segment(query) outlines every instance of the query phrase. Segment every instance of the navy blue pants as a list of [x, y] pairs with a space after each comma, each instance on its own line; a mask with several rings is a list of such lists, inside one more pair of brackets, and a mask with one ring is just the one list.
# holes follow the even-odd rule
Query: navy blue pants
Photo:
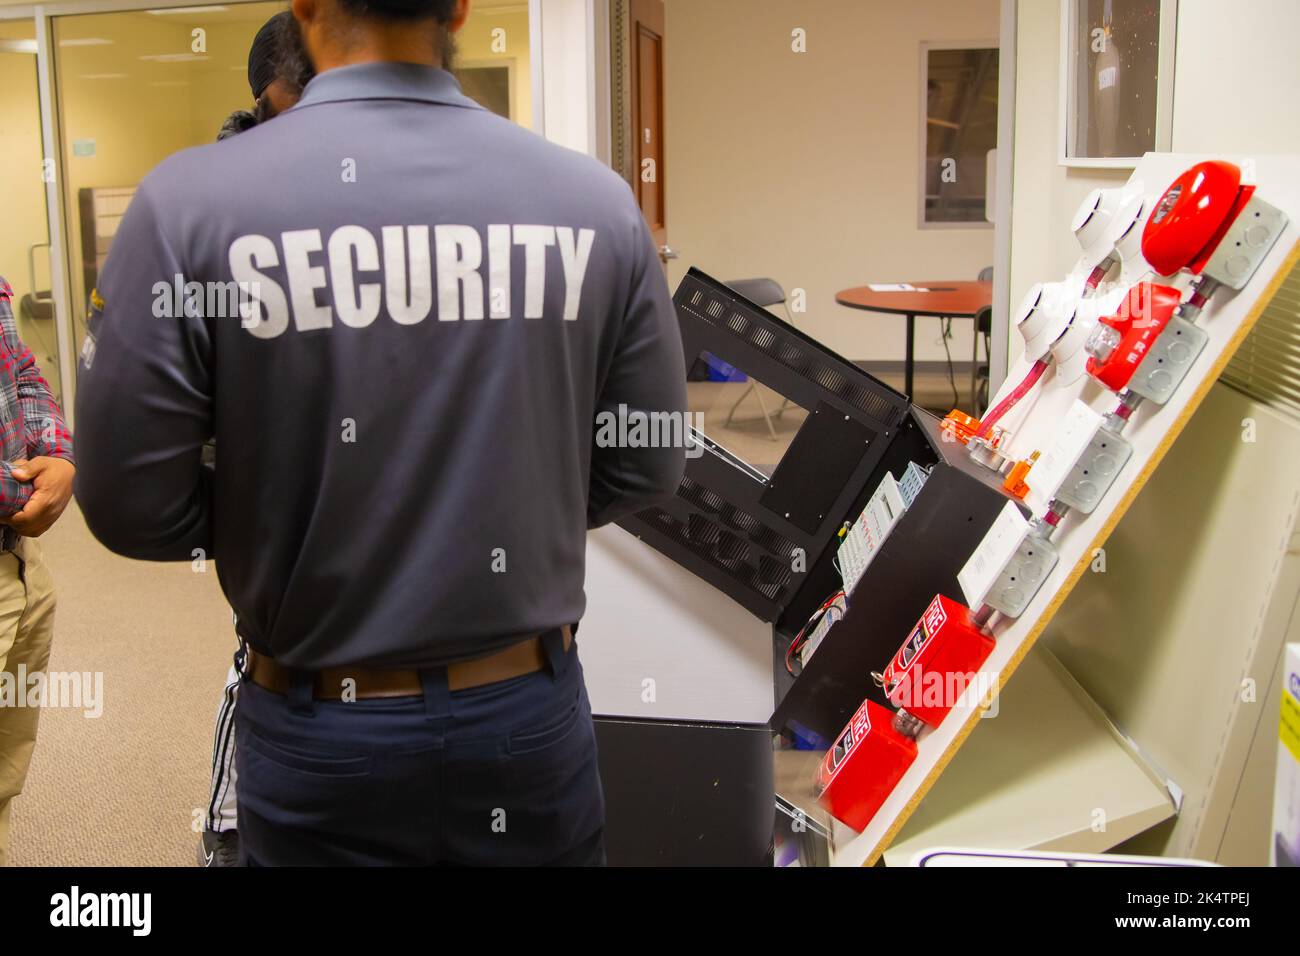
[[537, 673], [452, 693], [442, 667], [423, 672], [423, 697], [334, 702], [313, 700], [307, 676], [284, 696], [243, 680], [236, 720], [239, 818], [242, 852], [250, 865], [603, 865], [604, 802], [597, 766], [594, 730], [576, 642], [565, 653], [559, 630], [543, 637], [550, 667]]

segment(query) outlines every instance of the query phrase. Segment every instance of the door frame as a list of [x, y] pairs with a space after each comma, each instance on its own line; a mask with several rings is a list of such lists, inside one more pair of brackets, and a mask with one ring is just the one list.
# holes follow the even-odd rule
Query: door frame
[[1001, 0], [999, 23], [999, 73], [997, 151], [994, 209], [994, 278], [989, 358], [989, 396], [994, 396], [1007, 376], [1010, 345], [1010, 278], [1012, 235], [1012, 216], [1015, 140], [1017, 43], [1017, 0]]
[[42, 135], [43, 162], [50, 164], [54, 174], [45, 181], [51, 286], [55, 302], [56, 343], [59, 365], [59, 380], [64, 414], [70, 428], [75, 424], [75, 374], [72, 355], [72, 332], [71, 287], [69, 281], [70, 262], [66, 243], [63, 192], [62, 186], [64, 169], [57, 124], [52, 52], [53, 30], [52, 21], [42, 8], [38, 7], [35, 18], [37, 45], [38, 90]]
[[553, 142], [605, 161], [608, 156], [608, 116], [602, 114], [600, 104], [608, 101], [608, 0], [529, 0], [534, 112], [533, 129]]

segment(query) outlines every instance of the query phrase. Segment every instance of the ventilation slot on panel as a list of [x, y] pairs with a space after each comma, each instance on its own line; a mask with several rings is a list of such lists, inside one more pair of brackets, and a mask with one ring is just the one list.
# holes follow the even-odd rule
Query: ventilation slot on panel
[[870, 416], [880, 421], [889, 422], [893, 407], [889, 402], [858, 385], [851, 383], [846, 383], [845, 387], [839, 391], [839, 395]]
[[723, 508], [725, 503], [719, 495], [695, 482], [688, 477], [683, 477], [681, 484], [679, 485], [678, 496], [690, 503], [708, 512], [717, 513]]
[[739, 337], [743, 337], [749, 324], [748, 320], [741, 314], [737, 312], [732, 312], [727, 321], [727, 328], [734, 334]]
[[750, 340], [755, 347], [762, 351], [768, 351], [777, 338], [776, 334], [768, 328], [761, 326], [755, 326], [750, 336]]
[[643, 511], [639, 515], [651, 527], [666, 534], [675, 535], [680, 527], [680, 522], [667, 512], [661, 509], [656, 508]]
[[716, 547], [719, 542], [722, 530], [718, 524], [698, 514], [692, 514], [688, 516], [687, 533], [692, 543], [701, 548], [710, 549]]
[[749, 549], [745, 541], [739, 537], [726, 531], [721, 531], [717, 545], [717, 560], [725, 566], [734, 569], [747, 562], [749, 555]]
[[743, 538], [703, 515], [691, 514], [685, 524], [662, 509], [649, 509], [637, 514], [646, 524], [724, 572], [733, 580], [769, 600], [775, 600], [789, 584], [792, 576], [787, 563], [768, 555], [757, 555], [758, 568], [751, 563], [751, 547]]
[[759, 583], [775, 588], [772, 597], [788, 584], [792, 575], [792, 570], [789, 562], [784, 562], [766, 555], [762, 555], [759, 560], [758, 577]]
[[847, 382], [840, 373], [830, 368], [824, 367], [819, 369], [815, 377], [818, 384], [832, 394], [838, 394]]
[[761, 527], [758, 532], [752, 535], [752, 540], [765, 550], [784, 559], [788, 559], [793, 556], [796, 546], [782, 535], [768, 527]]
[[787, 341], [780, 344], [776, 353], [778, 360], [789, 368], [807, 377], [812, 365], [807, 354], [788, 341]]
[[748, 565], [745, 570], [748, 585], [757, 592], [770, 600], [775, 600], [781, 591], [781, 585], [778, 580], [764, 577], [762, 572]]
[[727, 504], [722, 508], [721, 513], [722, 520], [732, 527], [752, 536], [763, 529], [763, 525], [757, 519], [731, 504]]

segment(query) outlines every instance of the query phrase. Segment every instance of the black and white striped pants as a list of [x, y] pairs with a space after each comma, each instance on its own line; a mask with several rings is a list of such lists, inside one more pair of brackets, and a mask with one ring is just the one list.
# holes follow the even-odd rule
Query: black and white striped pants
[[205, 827], [209, 830], [220, 832], [237, 829], [236, 769], [235, 764], [235, 710], [238, 696], [240, 675], [233, 663], [227, 675], [227, 680], [217, 718], [214, 734], [210, 796], [205, 819]]

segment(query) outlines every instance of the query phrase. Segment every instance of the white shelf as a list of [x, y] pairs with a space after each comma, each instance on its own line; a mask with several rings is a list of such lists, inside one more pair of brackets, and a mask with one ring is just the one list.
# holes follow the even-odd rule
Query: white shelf
[[1100, 709], [1047, 650], [1034, 649], [1019, 668], [1016, 680], [1002, 692], [996, 716], [983, 718], [883, 856], [887, 866], [906, 866], [917, 852], [938, 846], [1095, 852], [1106, 851], [1174, 815], [1175, 806], [1157, 773], [1141, 760]]

